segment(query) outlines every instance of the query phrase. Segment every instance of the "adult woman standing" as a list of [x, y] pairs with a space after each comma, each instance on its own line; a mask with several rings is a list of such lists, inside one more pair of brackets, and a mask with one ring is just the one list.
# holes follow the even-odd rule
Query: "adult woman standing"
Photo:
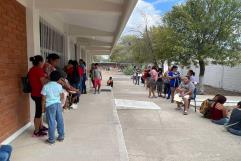
[[162, 97], [162, 91], [163, 81], [163, 77], [162, 68], [159, 68], [158, 71], [158, 78], [156, 82], [157, 89], [158, 97]]
[[171, 102], [174, 103], [174, 96], [175, 92], [178, 87], [180, 83], [180, 75], [178, 71], [177, 72], [178, 68], [178, 67], [174, 65], [171, 69], [171, 70], [168, 74], [168, 76], [170, 80], [170, 85], [171, 89], [168, 95], [168, 100], [170, 97], [171, 94]]
[[39, 55], [37, 55], [35, 56], [30, 58], [31, 63], [32, 61], [33, 66], [28, 73], [28, 78], [30, 83], [31, 89], [31, 98], [34, 100], [36, 107], [34, 122], [35, 129], [34, 134], [34, 136], [40, 137], [46, 135], [45, 131], [48, 129], [42, 125], [42, 98], [41, 91], [43, 87], [44, 84], [48, 82], [48, 81], [44, 72], [43, 67], [44, 64], [43, 57]]
[[158, 75], [157, 70], [155, 66], [153, 66], [151, 71], [150, 72], [151, 78], [149, 83], [147, 84], [149, 84], [148, 89], [149, 87], [149, 98], [151, 98], [151, 93], [153, 95], [152, 98], [156, 98], [155, 94], [156, 86], [156, 82], [158, 78]]
[[47, 57], [47, 62], [45, 63], [43, 68], [45, 73], [46, 73], [49, 79], [51, 72], [56, 70], [56, 68], [59, 64], [60, 58], [57, 54], [51, 53], [53, 54], [49, 54]]
[[84, 70], [79, 66], [77, 61], [73, 61], [72, 63], [73, 67], [69, 68], [69, 70], [67, 72], [70, 84], [75, 88], [80, 90], [81, 92], [81, 87], [82, 87], [80, 83], [81, 80], [80, 79], [83, 75], [84, 74]]
[[187, 74], [190, 78], [190, 80], [195, 86], [197, 83], [197, 82], [195, 78], [195, 72], [193, 70], [189, 70]]

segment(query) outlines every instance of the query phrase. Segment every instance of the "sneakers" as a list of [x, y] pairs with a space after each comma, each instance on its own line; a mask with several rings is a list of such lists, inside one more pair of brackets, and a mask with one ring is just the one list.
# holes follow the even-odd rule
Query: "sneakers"
[[71, 108], [74, 109], [78, 109], [78, 105], [76, 104], [72, 104]]
[[48, 139], [44, 142], [47, 144], [51, 145], [55, 144], [55, 141], [53, 141], [53, 142]]
[[41, 126], [43, 127], [39, 130], [44, 132], [49, 130], [48, 129], [48, 128], [44, 126]]
[[33, 133], [33, 137], [43, 137], [47, 135], [48, 134], [40, 130], [39, 132], [35, 132]]
[[188, 111], [184, 111], [183, 115], [184, 113], [184, 115], [188, 115]]
[[62, 142], [64, 141], [64, 138], [57, 138], [57, 141]]

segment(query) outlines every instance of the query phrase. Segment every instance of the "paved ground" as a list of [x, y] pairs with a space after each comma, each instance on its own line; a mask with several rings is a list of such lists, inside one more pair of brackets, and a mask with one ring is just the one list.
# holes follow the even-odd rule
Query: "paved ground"
[[120, 124], [117, 113], [113, 103], [113, 96], [111, 92], [104, 92], [99, 95], [93, 95], [91, 92], [87, 95], [82, 95], [80, 99], [79, 110], [73, 110], [64, 113], [66, 136], [64, 143], [57, 143], [52, 146], [45, 144], [44, 142], [47, 138], [40, 139], [30, 137], [34, 129], [30, 129], [13, 142], [14, 151], [12, 161], [127, 161], [128, 159]]
[[[212, 124], [209, 120], [203, 119], [199, 114], [192, 111], [188, 116], [183, 116], [181, 112], [175, 110], [175, 105], [166, 100], [160, 98], [156, 99], [147, 99], [147, 91], [143, 87], [133, 85], [129, 78], [117, 72], [114, 73], [104, 72], [105, 77], [114, 76], [114, 95], [110, 92], [104, 92], [99, 95], [90, 94], [81, 96], [79, 109], [70, 111], [64, 113], [66, 132], [66, 140], [62, 143], [57, 143], [52, 146], [46, 145], [43, 141], [47, 138], [37, 139], [31, 137], [33, 129], [30, 129], [13, 142], [14, 151], [12, 161], [129, 161], [222, 161], [241, 161], [241, 138], [227, 133], [223, 127]], [[160, 110], [118, 110], [118, 116], [113, 100], [114, 96], [117, 99], [125, 99], [139, 101], [150, 101], [155, 103], [160, 106]]]
[[188, 116], [184, 116], [181, 112], [175, 110], [175, 105], [164, 99], [159, 98], [157, 99], [151, 99], [147, 98], [147, 91], [142, 87], [133, 85], [129, 78], [119, 73], [113, 74], [115, 86], [114, 87], [114, 97], [118, 99], [123, 99], [145, 101], [153, 101], [162, 108], [159, 110], [118, 110], [118, 114], [120, 119], [123, 130], [128, 153], [130, 161], [241, 161], [241, 138], [230, 134], [221, 126], [214, 125], [208, 120], [203, 118], [192, 110]]

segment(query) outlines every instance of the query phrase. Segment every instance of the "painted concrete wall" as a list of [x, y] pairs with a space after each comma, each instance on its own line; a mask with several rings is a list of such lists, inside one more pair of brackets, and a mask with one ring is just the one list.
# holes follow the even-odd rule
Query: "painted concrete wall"
[[[227, 89], [225, 90], [237, 91], [241, 92], [241, 69], [241, 65], [235, 67], [231, 67], [218, 65], [209, 64], [206, 68], [204, 79], [205, 84], [220, 88]], [[198, 79], [199, 73], [199, 68], [194, 66], [192, 66], [191, 69], [195, 71], [197, 79]], [[180, 69], [180, 71], [182, 74], [186, 74], [188, 70], [188, 69], [184, 68], [186, 69]]]

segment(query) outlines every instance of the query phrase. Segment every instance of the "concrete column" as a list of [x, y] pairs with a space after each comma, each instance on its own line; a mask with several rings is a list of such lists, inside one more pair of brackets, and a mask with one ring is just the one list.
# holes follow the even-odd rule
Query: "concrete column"
[[[26, 12], [27, 34], [27, 48], [28, 58], [35, 55], [41, 55], [40, 48], [40, 38], [39, 21], [39, 10], [35, 9], [35, 0], [30, 0], [26, 2]], [[28, 63], [29, 68], [33, 65], [29, 63], [29, 65]]]
[[[26, 12], [26, 22], [27, 40], [27, 51], [28, 59], [33, 56], [36, 55], [41, 55], [40, 50], [40, 39], [39, 20], [39, 10], [35, 9], [35, 0], [29, 0], [25, 2]], [[29, 96], [30, 104], [30, 120], [33, 121], [35, 109], [34, 107], [35, 105], [31, 98]], [[28, 62], [28, 68], [31, 68], [32, 66], [31, 62], [29, 60]]]

